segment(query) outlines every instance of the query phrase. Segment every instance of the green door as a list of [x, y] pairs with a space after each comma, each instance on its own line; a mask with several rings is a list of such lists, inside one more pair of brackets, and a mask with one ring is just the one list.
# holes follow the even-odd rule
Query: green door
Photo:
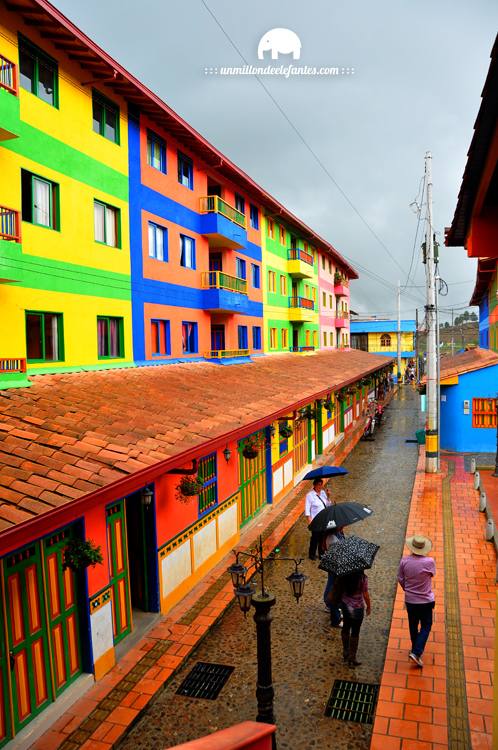
[[8, 636], [9, 640], [9, 664], [11, 672], [14, 724], [16, 733], [46, 707], [52, 701], [52, 692], [49, 661], [49, 650], [40, 549], [40, 545], [36, 543], [7, 557], [5, 564]]
[[106, 508], [107, 526], [107, 536], [109, 563], [109, 570], [112, 599], [114, 643], [118, 642], [131, 632], [131, 612], [128, 567], [128, 558], [126, 538], [126, 527], [124, 501], [123, 500]]
[[265, 439], [264, 430], [250, 436], [258, 442], [258, 449], [256, 458], [246, 458], [243, 454], [245, 441], [240, 441], [238, 445], [239, 461], [239, 472], [241, 499], [241, 526], [248, 521], [265, 505], [267, 499], [266, 480], [266, 462]]
[[[10, 694], [8, 680], [8, 671], [10, 668], [8, 650], [5, 638], [4, 616], [2, 604], [2, 597], [0, 594], [0, 748], [11, 738], [10, 715]], [[1, 566], [0, 568], [0, 578], [1, 576]]]

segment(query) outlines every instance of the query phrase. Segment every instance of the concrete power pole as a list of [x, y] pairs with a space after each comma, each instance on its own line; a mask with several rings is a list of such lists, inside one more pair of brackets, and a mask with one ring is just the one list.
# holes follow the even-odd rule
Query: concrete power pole
[[401, 289], [400, 282], [398, 279], [397, 294], [397, 362], [398, 380], [398, 384], [402, 382], [401, 363], [401, 328], [400, 307]]
[[437, 339], [436, 292], [432, 211], [432, 178], [431, 174], [432, 158], [431, 153], [427, 152], [425, 158], [425, 168], [427, 191], [426, 253], [426, 292], [427, 296], [425, 305], [427, 324], [427, 413], [426, 436], [426, 454], [425, 473], [436, 473], [438, 469], [439, 444], [438, 425], [438, 405], [437, 401], [438, 389], [437, 374], [438, 370], [437, 359], [439, 355], [436, 343]]
[[419, 324], [418, 317], [418, 307], [415, 312], [416, 312], [416, 318], [415, 341], [415, 354], [416, 376], [416, 381], [418, 384], [420, 379], [419, 364], [419, 347], [418, 324]]
[[454, 311], [452, 307], [451, 314], [451, 330], [452, 328], [451, 335], [451, 354], [453, 357], [454, 353], [454, 327], [453, 329], [454, 323]]

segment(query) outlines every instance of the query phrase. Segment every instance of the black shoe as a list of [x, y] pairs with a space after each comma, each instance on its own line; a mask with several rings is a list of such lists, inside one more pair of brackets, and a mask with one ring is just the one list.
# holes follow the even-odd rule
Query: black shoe
[[313, 561], [315, 561], [316, 557], [317, 556], [313, 556], [309, 555], [309, 559]]

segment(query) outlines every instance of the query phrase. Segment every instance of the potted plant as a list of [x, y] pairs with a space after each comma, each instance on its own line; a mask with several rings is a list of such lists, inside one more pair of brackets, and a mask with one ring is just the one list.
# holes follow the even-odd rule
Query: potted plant
[[334, 403], [331, 395], [330, 395], [324, 400], [323, 405], [323, 407], [328, 411], [332, 411], [334, 407]]
[[299, 413], [299, 419], [302, 420], [306, 419], [311, 420], [315, 419], [316, 417], [316, 408], [311, 405], [307, 405], [307, 406], [301, 409]]
[[69, 568], [74, 572], [78, 572], [90, 566], [94, 566], [103, 562], [103, 558], [100, 546], [96, 546], [92, 540], [84, 540], [76, 537], [70, 539], [64, 551], [63, 570]]
[[286, 422], [284, 422], [280, 424], [279, 429], [279, 433], [282, 438], [286, 439], [290, 437], [293, 433], [293, 429], [291, 425], [290, 425]]
[[342, 274], [338, 271], [337, 270], [334, 274], [334, 284], [337, 285], [341, 284], [343, 280]]
[[251, 460], [257, 458], [259, 450], [259, 445], [255, 437], [249, 437], [246, 441], [243, 448], [242, 453], [244, 457]]
[[179, 495], [185, 498], [193, 497], [199, 494], [203, 487], [203, 483], [199, 479], [198, 475], [182, 475], [179, 483], [176, 488]]

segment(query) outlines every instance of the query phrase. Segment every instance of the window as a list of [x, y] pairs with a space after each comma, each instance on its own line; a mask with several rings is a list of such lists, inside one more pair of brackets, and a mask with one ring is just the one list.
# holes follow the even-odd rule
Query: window
[[218, 502], [217, 489], [217, 476], [216, 453], [213, 453], [200, 459], [198, 465], [198, 471], [197, 473], [198, 479], [203, 485], [198, 497], [199, 506], [198, 510], [200, 515], [202, 515], [216, 506]]
[[280, 275], [280, 291], [281, 295], [286, 296], [287, 294], [287, 277], [283, 275]]
[[258, 209], [255, 205], [251, 204], [250, 205], [250, 226], [254, 229], [258, 230], [259, 228], [259, 213]]
[[380, 344], [381, 342], [381, 347], [390, 347], [391, 345], [391, 336], [388, 334], [383, 334], [381, 337]]
[[24, 39], [20, 39], [19, 46], [20, 78], [20, 83], [21, 87], [30, 92], [45, 102], [55, 107], [58, 107], [58, 69], [57, 62], [47, 55], [41, 50], [31, 43]]
[[324, 309], [326, 306], [327, 300], [327, 296], [325, 292], [322, 292], [322, 305]]
[[123, 323], [123, 318], [98, 316], [97, 321], [98, 353], [98, 358], [119, 358], [124, 356]]
[[288, 330], [287, 328], [283, 328], [282, 330], [281, 328], [281, 341], [282, 349], [287, 349], [288, 347]]
[[151, 352], [153, 356], [164, 355], [168, 355], [171, 353], [170, 342], [170, 320], [151, 320]]
[[247, 326], [242, 326], [238, 325], [238, 346], [239, 350], [248, 349], [248, 330]]
[[236, 276], [241, 279], [246, 279], [246, 261], [238, 257], [236, 259]]
[[304, 252], [308, 254], [309, 254], [308, 244], [305, 240], [303, 244]]
[[472, 403], [472, 427], [479, 428], [491, 428], [495, 429], [497, 425], [496, 408], [496, 402], [495, 398], [473, 398]]
[[304, 284], [304, 297], [308, 299], [309, 299], [309, 286], [308, 284]]
[[195, 247], [195, 240], [187, 236], [180, 234], [180, 262], [181, 266], [194, 270], [196, 268]]
[[323, 346], [327, 347], [327, 332], [324, 331], [323, 334]]
[[305, 332], [305, 346], [308, 347], [310, 346], [310, 332], [311, 331], [307, 330]]
[[164, 140], [151, 131], [147, 131], [147, 164], [152, 167], [163, 173], [166, 173], [166, 144]]
[[286, 235], [284, 227], [281, 226], [280, 229], [280, 243], [283, 245], [285, 245], [286, 239]]
[[272, 349], [276, 349], [277, 347], [277, 329], [275, 328], [270, 328], [270, 348]]
[[120, 210], [96, 200], [94, 202], [94, 223], [95, 241], [105, 244], [112, 247], [120, 247]]
[[25, 170], [21, 170], [22, 214], [22, 220], [37, 225], [52, 229], [59, 229], [59, 186], [55, 183], [33, 174]]
[[253, 349], [255, 350], [259, 350], [262, 348], [261, 343], [261, 327], [257, 326], [253, 326], [252, 329]]
[[329, 274], [333, 274], [332, 273], [333, 270], [331, 261], [329, 258], [328, 262], [328, 266]]
[[316, 298], [317, 294], [316, 293], [317, 291], [315, 287], [311, 287], [311, 297], [315, 304], [316, 302]]
[[260, 269], [259, 265], [255, 264], [251, 264], [252, 272], [252, 284], [253, 288], [255, 288], [259, 289], [260, 287]]
[[93, 117], [93, 131], [113, 142], [119, 144], [119, 107], [98, 92], [93, 91], [92, 97]]
[[270, 239], [274, 239], [274, 223], [272, 219], [267, 219], [267, 224], [268, 236]]
[[162, 261], [168, 261], [167, 229], [149, 221], [148, 226], [148, 251], [149, 257]]
[[26, 311], [26, 326], [27, 360], [31, 362], [37, 362], [60, 361], [64, 360], [63, 347], [63, 338], [62, 315], [58, 313], [37, 312]]
[[182, 349], [183, 353], [198, 353], [198, 324], [195, 322], [182, 322]]
[[325, 270], [326, 264], [326, 260], [324, 255], [322, 255], [322, 269]]
[[312, 335], [313, 337], [313, 345], [316, 349], [318, 346], [318, 332], [315, 330]]
[[193, 191], [193, 161], [189, 157], [185, 155], [178, 151], [178, 182]]
[[333, 299], [332, 295], [329, 295], [329, 305], [332, 310], [333, 307]]
[[276, 273], [273, 271], [268, 271], [268, 291], [271, 292], [275, 292], [276, 290]]
[[245, 199], [239, 194], [235, 193], [234, 200], [235, 198], [235, 208], [240, 212], [245, 215]]

